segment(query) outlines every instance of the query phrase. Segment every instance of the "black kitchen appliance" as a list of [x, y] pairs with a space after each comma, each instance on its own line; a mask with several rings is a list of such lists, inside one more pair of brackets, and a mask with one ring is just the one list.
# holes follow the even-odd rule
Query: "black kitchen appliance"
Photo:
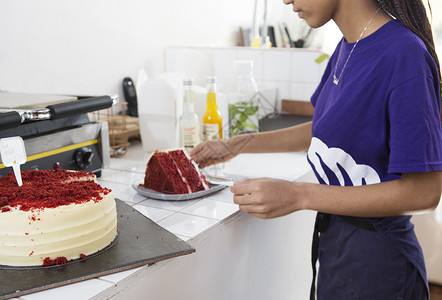
[[133, 80], [129, 77], [125, 77], [123, 80], [123, 90], [126, 102], [127, 102], [127, 115], [135, 117], [138, 117], [138, 104], [136, 91], [135, 86]]
[[[117, 97], [104, 96], [96, 97], [77, 97], [58, 95], [27, 94], [23, 93], [0, 92], [0, 138], [19, 136], [23, 138], [27, 156], [27, 162], [21, 166], [21, 170], [27, 170], [32, 169], [45, 170], [57, 168], [88, 171], [100, 176], [103, 168], [109, 164], [110, 158], [108, 127], [106, 122], [91, 121], [87, 113], [94, 111], [109, 108], [118, 101]], [[7, 175], [12, 169], [4, 166], [0, 158], [0, 177]]]

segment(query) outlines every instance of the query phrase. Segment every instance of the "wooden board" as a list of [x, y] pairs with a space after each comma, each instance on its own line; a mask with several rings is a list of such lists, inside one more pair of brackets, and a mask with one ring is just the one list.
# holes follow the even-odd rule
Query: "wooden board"
[[309, 102], [296, 100], [292, 100], [282, 99], [281, 102], [281, 111], [283, 112], [292, 114], [297, 115], [309, 116], [313, 116], [314, 110], [314, 109], [313, 105]]
[[142, 266], [175, 257], [192, 253], [196, 250], [188, 244], [155, 223], [122, 201], [117, 199], [118, 227], [118, 236], [111, 246], [95, 255], [90, 256], [83, 260], [77, 260], [61, 266], [41, 267], [10, 267], [0, 266], [0, 299], [6, 299], [45, 290], [56, 287], [102, 276]]

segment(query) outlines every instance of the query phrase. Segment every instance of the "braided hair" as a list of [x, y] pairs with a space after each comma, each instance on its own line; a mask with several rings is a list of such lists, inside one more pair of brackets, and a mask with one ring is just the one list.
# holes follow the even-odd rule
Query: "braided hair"
[[[435, 48], [431, 26], [427, 16], [424, 4], [421, 0], [378, 0], [380, 7], [393, 17], [402, 23], [414, 33], [422, 39], [425, 44], [427, 49], [437, 65], [439, 76], [439, 81], [441, 81], [441, 72], [438, 57], [436, 53]], [[428, 0], [428, 5], [431, 14], [431, 6]]]
[[[440, 64], [435, 49], [434, 41], [431, 26], [427, 16], [425, 7], [422, 0], [378, 0], [380, 7], [392, 16], [402, 23], [414, 33], [422, 39], [425, 44], [427, 49], [435, 62], [438, 70], [439, 78], [439, 82], [442, 82], [441, 75]], [[431, 6], [428, 0], [428, 5], [431, 14]], [[442, 106], [441, 108], [441, 117], [442, 115]]]

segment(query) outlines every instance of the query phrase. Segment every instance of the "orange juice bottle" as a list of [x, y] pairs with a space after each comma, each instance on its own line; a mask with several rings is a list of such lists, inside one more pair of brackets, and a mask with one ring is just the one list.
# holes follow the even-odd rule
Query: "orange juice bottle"
[[222, 126], [222, 116], [218, 108], [216, 100], [216, 77], [209, 77], [207, 81], [207, 85], [208, 89], [207, 96], [206, 110], [203, 116], [202, 121], [202, 135], [203, 141], [218, 139], [223, 139]]

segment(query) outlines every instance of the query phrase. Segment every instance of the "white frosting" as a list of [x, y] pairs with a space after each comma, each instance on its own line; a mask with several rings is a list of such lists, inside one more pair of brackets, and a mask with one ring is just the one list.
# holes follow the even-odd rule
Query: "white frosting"
[[175, 166], [175, 167], [179, 174], [181, 179], [185, 185], [187, 189], [187, 193], [192, 193], [192, 191], [191, 187], [188, 182], [187, 180], [188, 179], [184, 177], [181, 170], [178, 165], [176, 161], [174, 160], [172, 160], [172, 162]]
[[69, 260], [79, 258], [80, 254], [89, 255], [101, 250], [112, 242], [117, 234], [117, 221], [116, 204], [112, 191], [97, 202], [91, 201], [85, 203], [65, 205], [54, 208], [35, 209], [31, 211], [24, 211], [14, 208], [7, 212], [0, 213], [0, 265], [21, 266], [42, 265], [45, 258], [54, 259], [58, 257], [65, 257]]
[[[183, 150], [183, 151], [186, 156], [191, 162], [195, 168], [197, 172], [199, 177], [202, 178], [203, 176], [202, 172], [201, 171], [196, 163], [190, 156], [186, 150]], [[201, 179], [201, 182], [203, 186], [207, 191], [210, 187], [205, 181]]]

